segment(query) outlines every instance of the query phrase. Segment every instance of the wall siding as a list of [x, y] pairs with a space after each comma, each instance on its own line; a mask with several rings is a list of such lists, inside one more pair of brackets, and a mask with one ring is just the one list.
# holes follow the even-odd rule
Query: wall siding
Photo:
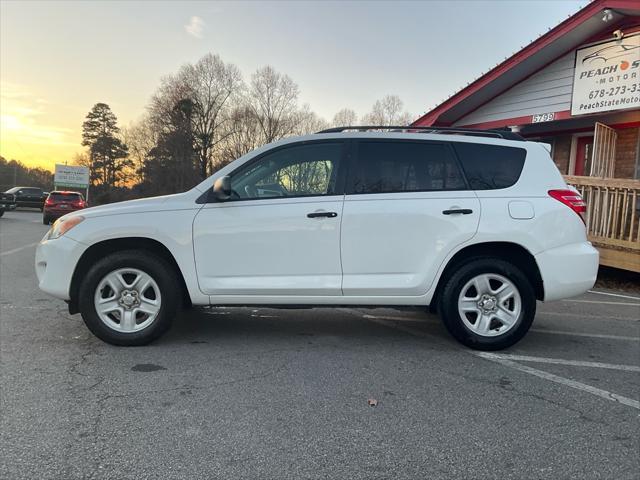
[[569, 110], [571, 103], [575, 53], [570, 52], [547, 66], [540, 71], [504, 92], [476, 110], [457, 121], [454, 125], [459, 126], [469, 125], [542, 113], [548, 113]]

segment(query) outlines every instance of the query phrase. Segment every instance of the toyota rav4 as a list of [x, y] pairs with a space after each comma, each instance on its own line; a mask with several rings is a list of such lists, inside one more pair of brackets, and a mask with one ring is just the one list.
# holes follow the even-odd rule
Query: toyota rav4
[[535, 316], [536, 302], [557, 300], [581, 294], [593, 286], [598, 268], [598, 251], [587, 241], [584, 220], [585, 204], [576, 190], [567, 186], [543, 144], [527, 141], [512, 132], [400, 127], [344, 127], [266, 145], [239, 158], [187, 192], [96, 207], [68, 214], [56, 221], [37, 248], [35, 266], [41, 290], [68, 302], [70, 313], [80, 312], [88, 328], [100, 339], [116, 345], [144, 345], [165, 333], [182, 305], [415, 306], [438, 311], [448, 331], [461, 343], [476, 349], [493, 350], [511, 346], [526, 334]]

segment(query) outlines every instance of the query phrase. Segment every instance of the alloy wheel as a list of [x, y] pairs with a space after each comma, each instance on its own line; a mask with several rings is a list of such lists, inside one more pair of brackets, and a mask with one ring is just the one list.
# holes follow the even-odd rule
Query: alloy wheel
[[133, 268], [121, 268], [108, 273], [99, 283], [94, 294], [94, 303], [95, 309], [101, 321], [112, 330], [123, 333], [133, 333], [142, 330], [152, 324], [159, 314], [161, 306], [161, 295], [159, 286], [151, 276], [141, 270]]

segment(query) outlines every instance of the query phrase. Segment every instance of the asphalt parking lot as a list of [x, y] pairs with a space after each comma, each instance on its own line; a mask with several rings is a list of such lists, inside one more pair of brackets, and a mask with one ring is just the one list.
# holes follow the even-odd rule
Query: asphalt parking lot
[[590, 293], [571, 300], [541, 305], [532, 330], [522, 342], [508, 350], [489, 355], [462, 348], [450, 338], [436, 317], [422, 312], [381, 309], [302, 309], [202, 308], [185, 313], [164, 338], [148, 347], [118, 348], [100, 342], [87, 331], [79, 315], [68, 315], [65, 304], [39, 291], [33, 269], [34, 247], [46, 232], [39, 211], [8, 211], [0, 221], [0, 336], [1, 400], [0, 479], [157, 479], [243, 478], [436, 479], [444, 478], [549, 479], [640, 479], [640, 298], [609, 292]]

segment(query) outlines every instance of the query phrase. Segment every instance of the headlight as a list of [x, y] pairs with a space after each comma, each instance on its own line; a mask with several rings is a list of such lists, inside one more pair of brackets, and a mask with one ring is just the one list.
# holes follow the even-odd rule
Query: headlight
[[78, 215], [67, 218], [61, 218], [55, 221], [48, 235], [47, 239], [51, 240], [56, 239], [63, 235], [68, 231], [83, 221], [85, 217]]

